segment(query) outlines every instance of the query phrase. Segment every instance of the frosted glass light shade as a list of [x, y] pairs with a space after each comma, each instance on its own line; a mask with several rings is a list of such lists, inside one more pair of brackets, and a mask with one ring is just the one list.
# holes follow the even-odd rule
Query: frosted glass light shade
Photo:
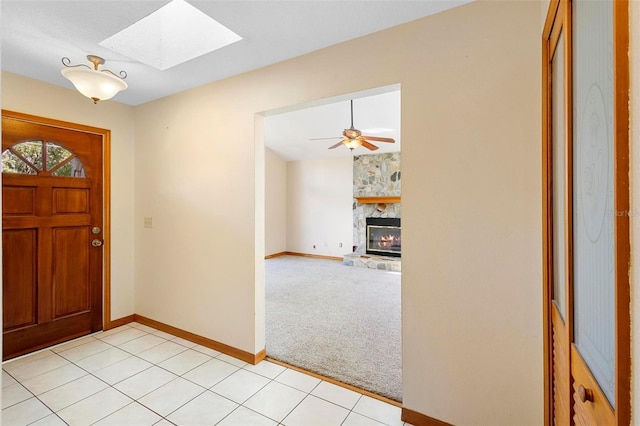
[[111, 98], [121, 91], [129, 87], [125, 81], [109, 71], [103, 71], [91, 69], [83, 66], [65, 68], [61, 70], [63, 76], [73, 83], [77, 90], [85, 96], [94, 100], [94, 104], [101, 100], [106, 100]]
[[359, 138], [354, 138], [356, 139], [350, 139], [345, 141], [347, 142], [343, 142], [346, 147], [352, 150], [361, 146], [362, 144], [362, 140]]

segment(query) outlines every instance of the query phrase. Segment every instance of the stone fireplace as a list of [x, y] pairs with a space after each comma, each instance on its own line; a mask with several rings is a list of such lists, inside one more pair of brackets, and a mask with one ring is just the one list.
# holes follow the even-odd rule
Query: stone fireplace
[[354, 156], [353, 167], [353, 193], [354, 197], [353, 212], [353, 238], [354, 252], [366, 254], [366, 218], [401, 218], [401, 206], [400, 202], [401, 188], [400, 153], [396, 153], [371, 154]]
[[[353, 210], [353, 252], [344, 255], [344, 264], [393, 271], [400, 271], [400, 240], [394, 237], [395, 242], [389, 242], [389, 233], [383, 236], [388, 240], [383, 243], [381, 237], [380, 246], [395, 244], [392, 248], [383, 248], [376, 253], [371, 253], [371, 248], [368, 249], [367, 222], [373, 219], [388, 219], [397, 220], [398, 229], [401, 215], [401, 185], [400, 152], [373, 154], [354, 156], [353, 167], [353, 193], [354, 197]], [[395, 235], [395, 231], [390, 235]]]

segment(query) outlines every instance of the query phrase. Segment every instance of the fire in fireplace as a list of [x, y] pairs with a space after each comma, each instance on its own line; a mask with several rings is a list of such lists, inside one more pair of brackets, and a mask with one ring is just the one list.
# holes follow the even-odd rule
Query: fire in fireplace
[[366, 253], [386, 256], [401, 257], [401, 233], [400, 218], [366, 218]]

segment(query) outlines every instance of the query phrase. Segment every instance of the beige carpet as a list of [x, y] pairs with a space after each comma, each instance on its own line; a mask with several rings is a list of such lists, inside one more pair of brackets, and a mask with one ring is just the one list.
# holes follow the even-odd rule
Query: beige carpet
[[398, 401], [402, 400], [401, 355], [401, 332], [400, 273], [348, 266], [337, 261], [291, 256], [284, 256], [266, 260], [266, 344], [268, 356], [279, 360]]

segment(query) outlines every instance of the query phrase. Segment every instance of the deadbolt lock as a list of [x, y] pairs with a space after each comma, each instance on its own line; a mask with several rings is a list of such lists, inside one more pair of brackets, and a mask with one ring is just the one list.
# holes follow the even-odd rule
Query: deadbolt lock
[[99, 234], [101, 232], [101, 228], [96, 226], [92, 228], [92, 233], [95, 234]]

